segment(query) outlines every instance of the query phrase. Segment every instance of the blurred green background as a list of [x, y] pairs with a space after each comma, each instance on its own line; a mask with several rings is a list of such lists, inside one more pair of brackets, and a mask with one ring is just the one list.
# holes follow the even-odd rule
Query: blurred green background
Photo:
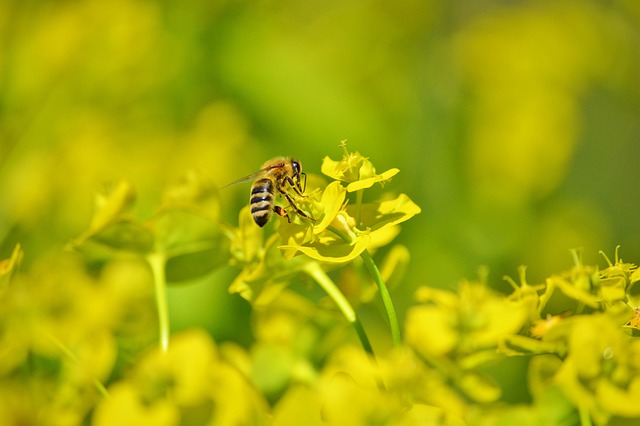
[[[339, 141], [348, 138], [348, 147], [369, 157], [380, 172], [395, 166], [402, 171], [385, 189], [409, 194], [424, 211], [404, 226], [398, 241], [409, 247], [413, 259], [402, 288], [394, 289], [399, 298], [408, 297], [419, 284], [453, 288], [461, 279], [474, 276], [479, 265], [489, 266], [491, 283], [501, 287], [504, 273], [515, 277], [517, 265], [527, 264], [530, 283], [571, 266], [570, 248], [583, 247], [585, 263], [602, 263], [598, 250], [612, 254], [618, 243], [625, 261], [640, 262], [640, 223], [638, 219], [640, 168], [640, 3], [635, 0], [599, 1], [474, 1], [418, 0], [399, 2], [368, 0], [310, 2], [298, 1], [95, 1], [4, 0], [0, 5], [0, 253], [7, 258], [17, 241], [24, 245], [27, 265], [49, 250], [58, 250], [87, 227], [92, 211], [92, 195], [107, 182], [123, 178], [132, 181], [138, 190], [137, 216], [151, 216], [165, 185], [193, 168], [210, 174], [221, 186], [256, 170], [266, 160], [278, 155], [297, 156], [308, 173], [319, 173], [322, 157], [340, 158]], [[238, 331], [229, 327], [229, 313], [249, 309], [238, 297], [225, 295], [235, 271], [226, 269], [194, 285], [170, 289], [174, 327], [201, 322], [223, 338]], [[248, 186], [239, 185], [222, 192], [224, 218], [232, 223], [247, 200]]]

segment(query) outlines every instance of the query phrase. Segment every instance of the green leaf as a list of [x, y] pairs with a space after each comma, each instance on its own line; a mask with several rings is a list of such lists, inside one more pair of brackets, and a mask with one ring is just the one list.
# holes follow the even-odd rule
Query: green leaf
[[151, 226], [155, 236], [156, 244], [155, 242], [156, 250], [165, 253], [169, 256], [187, 253], [213, 247], [218, 246], [222, 235], [220, 227], [218, 223], [198, 213], [184, 209], [169, 209], [167, 210], [162, 210], [155, 216], [151, 222]]
[[166, 266], [166, 278], [167, 284], [172, 284], [183, 283], [194, 280], [212, 272], [226, 265], [229, 258], [228, 249], [220, 245], [216, 245], [211, 247], [188, 253], [173, 256], [167, 259]]
[[75, 246], [88, 256], [100, 258], [104, 256], [108, 257], [112, 256], [114, 252], [121, 251], [143, 254], [149, 253], [153, 250], [154, 240], [153, 235], [150, 230], [137, 221], [124, 219], [117, 222], [110, 223], [95, 233], [85, 238], [81, 237]]
[[213, 180], [207, 175], [194, 171], [190, 171], [168, 185], [163, 194], [162, 209], [173, 208], [192, 209], [196, 209], [202, 214], [211, 219], [218, 219], [220, 210], [219, 192]]
[[135, 200], [135, 192], [133, 186], [128, 181], [121, 181], [116, 184], [109, 186], [104, 193], [97, 194], [95, 203], [96, 207], [89, 229], [70, 244], [72, 248], [77, 249], [90, 258], [97, 259], [106, 259], [112, 256], [116, 251], [122, 251], [140, 254], [149, 253], [153, 248], [154, 237], [150, 230], [142, 223], [133, 219], [129, 213]]
[[90, 225], [89, 234], [96, 233], [108, 225], [129, 217], [129, 213], [135, 201], [135, 191], [131, 183], [123, 180], [106, 187], [104, 192], [96, 194], [95, 203], [95, 212]]
[[167, 281], [171, 282], [190, 281], [225, 265], [230, 258], [229, 247], [229, 241], [223, 233], [218, 222], [207, 217], [198, 212], [186, 209], [174, 208], [162, 210], [156, 215], [151, 223], [155, 236], [155, 251], [163, 254], [167, 261], [166, 269]]

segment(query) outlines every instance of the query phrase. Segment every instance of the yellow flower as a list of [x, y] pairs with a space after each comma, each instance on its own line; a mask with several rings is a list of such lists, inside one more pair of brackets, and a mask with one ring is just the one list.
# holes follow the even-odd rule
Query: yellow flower
[[322, 173], [336, 180], [348, 183], [346, 190], [352, 192], [371, 187], [376, 183], [384, 183], [400, 171], [396, 167], [377, 175], [374, 167], [367, 157], [362, 156], [359, 152], [349, 153], [346, 149], [346, 144], [344, 140], [340, 145], [343, 149], [344, 153], [342, 160], [337, 161], [333, 160], [328, 157], [324, 157], [321, 169]]

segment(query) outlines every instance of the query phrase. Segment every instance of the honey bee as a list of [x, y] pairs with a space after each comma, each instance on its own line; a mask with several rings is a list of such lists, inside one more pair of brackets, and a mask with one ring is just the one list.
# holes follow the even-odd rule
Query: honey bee
[[247, 181], [254, 180], [251, 188], [250, 199], [251, 214], [254, 221], [258, 226], [263, 227], [270, 219], [272, 211], [285, 218], [290, 222], [290, 218], [285, 209], [275, 204], [275, 196], [276, 192], [286, 199], [290, 207], [294, 209], [298, 215], [315, 222], [315, 219], [298, 208], [288, 190], [290, 187], [298, 196], [305, 197], [304, 193], [306, 185], [306, 174], [302, 172], [300, 162], [292, 158], [286, 157], [277, 157], [263, 164], [262, 168], [258, 171], [229, 184], [227, 186]]

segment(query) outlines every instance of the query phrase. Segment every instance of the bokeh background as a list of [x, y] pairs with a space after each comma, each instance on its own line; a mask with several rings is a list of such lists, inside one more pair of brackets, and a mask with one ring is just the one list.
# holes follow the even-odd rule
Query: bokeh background
[[[410, 249], [412, 260], [402, 286], [392, 290], [405, 301], [419, 284], [453, 289], [461, 279], [474, 277], [481, 264], [489, 267], [491, 285], [503, 286], [502, 275], [516, 276], [518, 265], [527, 264], [530, 283], [572, 266], [569, 249], [582, 247], [585, 262], [604, 264], [599, 249], [611, 255], [619, 243], [623, 260], [640, 263], [640, 202], [640, 3], [635, 0], [468, 1], [424, 0], [389, 2], [376, 0], [328, 1], [190, 1], [114, 0], [35, 1], [7, 0], [0, 2], [0, 253], [7, 258], [16, 242], [24, 245], [26, 267], [50, 250], [59, 250], [88, 226], [94, 193], [110, 180], [129, 179], [138, 189], [137, 216], [151, 216], [164, 187], [189, 170], [201, 170], [221, 185], [255, 171], [266, 160], [278, 155], [297, 156], [308, 173], [319, 173], [323, 156], [340, 157], [339, 141], [347, 139], [349, 148], [368, 156], [380, 172], [395, 166], [402, 170], [385, 189], [409, 194], [424, 211], [404, 226], [398, 241]], [[249, 309], [239, 298], [225, 292], [236, 271], [226, 269], [193, 284], [170, 289], [173, 327], [203, 324], [221, 339], [237, 334]], [[223, 217], [233, 224], [247, 197], [248, 187], [238, 186], [222, 191]]]

